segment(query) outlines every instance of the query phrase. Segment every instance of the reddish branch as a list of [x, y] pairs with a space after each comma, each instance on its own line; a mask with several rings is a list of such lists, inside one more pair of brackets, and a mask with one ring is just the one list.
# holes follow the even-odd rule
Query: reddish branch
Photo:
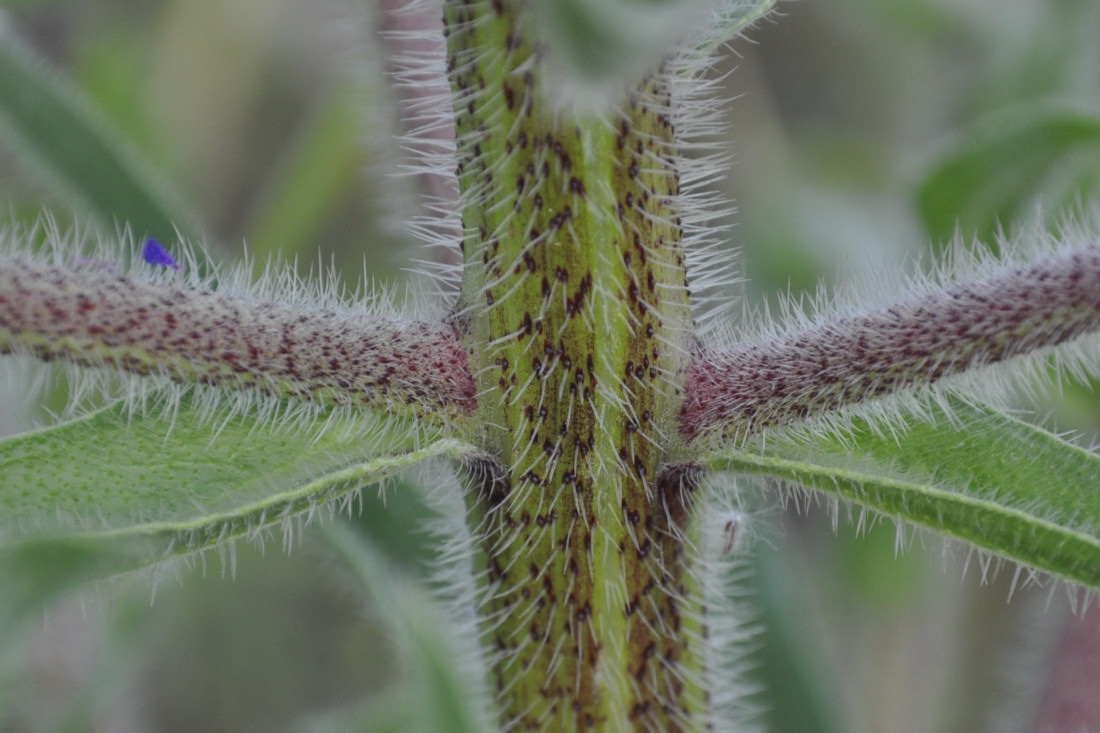
[[1100, 245], [999, 272], [991, 277], [930, 294], [866, 315], [844, 319], [764, 343], [722, 352], [703, 353], [689, 369], [686, 398], [680, 414], [681, 432], [688, 439], [715, 433], [728, 437], [743, 437], [763, 428], [778, 426], [909, 388], [918, 387], [964, 371], [1073, 340], [1100, 327]]
[[[393, 321], [330, 311], [314, 311], [183, 288], [142, 283], [95, 269], [60, 269], [9, 261], [0, 264], [0, 350], [193, 381], [256, 389], [273, 394], [362, 406], [443, 419], [471, 415], [477, 406], [463, 346], [446, 324]], [[918, 387], [964, 371], [1067, 342], [1100, 328], [1100, 245], [1060, 255], [917, 298], [871, 314], [843, 319], [763, 343], [727, 351], [704, 353], [690, 366], [680, 418], [682, 435], [691, 440], [707, 434], [738, 437], [909, 388]]]
[[471, 414], [476, 406], [474, 385], [466, 366], [466, 355], [451, 327], [435, 323], [394, 321], [331, 311], [310, 311], [282, 304], [216, 294], [190, 288], [155, 285], [113, 275], [103, 268], [61, 269], [8, 261], [0, 263], [0, 351], [31, 354], [46, 360], [60, 359], [92, 366], [109, 366], [140, 374], [161, 374], [180, 381], [196, 381], [338, 404], [355, 404], [399, 413], [444, 418]]

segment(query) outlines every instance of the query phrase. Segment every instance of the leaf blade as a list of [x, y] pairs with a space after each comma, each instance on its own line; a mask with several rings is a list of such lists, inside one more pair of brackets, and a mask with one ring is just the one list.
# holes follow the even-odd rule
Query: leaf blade
[[369, 594], [373, 606], [396, 637], [397, 645], [404, 655], [412, 677], [408, 689], [413, 690], [417, 704], [403, 711], [405, 728], [430, 732], [475, 732], [486, 729], [486, 721], [478, 720], [485, 715], [479, 707], [476, 683], [484, 671], [462, 668], [462, 655], [449, 632], [455, 632], [459, 625], [448, 623], [441, 610], [424, 591], [390, 568], [371, 546], [346, 526], [334, 524], [325, 533], [333, 552], [347, 565], [353, 577]]
[[137, 238], [152, 237], [171, 243], [181, 237], [193, 239], [198, 228], [168, 186], [82, 98], [78, 90], [63, 81], [36, 58], [4, 27], [0, 16], [0, 143], [15, 153], [35, 173], [46, 180], [80, 211], [91, 213], [103, 227], [127, 225]]
[[0, 441], [0, 553], [53, 542], [109, 547], [137, 544], [148, 562], [203, 549], [313, 510], [318, 506], [390, 477], [405, 468], [435, 457], [461, 456], [471, 449], [459, 441], [442, 439], [398, 453], [365, 456], [364, 437], [354, 420], [320, 429], [264, 428], [225, 410], [208, 415], [187, 402], [172, 416], [130, 417], [117, 405], [68, 423]]
[[[554, 51], [560, 54], [574, 81], [595, 84], [628, 80], [658, 63], [671, 46], [694, 33], [704, 37], [691, 51], [696, 58], [703, 58], [768, 13], [774, 5], [774, 0], [743, 0], [719, 5], [695, 0], [662, 0], [639, 2], [635, 0], [538, 0], [533, 7]], [[698, 27], [706, 25], [705, 33]]]
[[1031, 214], [1030, 208], [1038, 198], [1042, 198], [1054, 214], [1095, 190], [1095, 163], [1100, 157], [1100, 110], [1045, 104], [1026, 110], [1013, 110], [975, 126], [946, 153], [920, 184], [917, 194], [917, 203], [927, 232], [934, 241], [948, 242], [957, 230], [986, 242], [995, 242], [999, 228]]
[[953, 404], [950, 418], [937, 407], [929, 420], [911, 420], [893, 436], [873, 430], [867, 423], [857, 422], [835, 435], [802, 439], [798, 445], [788, 441], [773, 442], [760, 452], [725, 450], [712, 454], [707, 462], [711, 468], [758, 474], [799, 483], [862, 504], [881, 514], [930, 529], [997, 555], [1078, 583], [1100, 588], [1100, 492], [1094, 491], [1100, 472], [1100, 458], [1046, 431], [982, 406]]

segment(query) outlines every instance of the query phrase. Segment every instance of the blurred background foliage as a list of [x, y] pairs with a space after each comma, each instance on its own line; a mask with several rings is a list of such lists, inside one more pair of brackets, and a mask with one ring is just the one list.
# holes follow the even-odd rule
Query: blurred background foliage
[[[730, 213], [730, 249], [741, 257], [747, 299], [776, 306], [775, 292], [811, 293], [822, 278], [833, 284], [940, 249], [952, 234], [988, 237], [1041, 213], [1052, 226], [1080, 200], [1093, 199], [1100, 170], [1100, 5], [1090, 0], [804, 0], [785, 3], [721, 59], [735, 162], [724, 185], [738, 207]], [[4, 0], [0, 6], [9, 29], [76, 87], [136, 154], [180, 216], [180, 230], [199, 237], [221, 258], [279, 253], [309, 266], [333, 260], [354, 285], [363, 272], [392, 283], [419, 253], [403, 220], [416, 211], [417, 194], [437, 191], [440, 182], [396, 175], [406, 161], [394, 135], [403, 128], [388, 74], [385, 3], [347, 0]], [[447, 714], [425, 705], [431, 684], [368, 591], [316, 528], [301, 534], [292, 552], [239, 545], [233, 574], [218, 565], [120, 581], [56, 602], [43, 612], [0, 622], [0, 731], [193, 731], [450, 730]], [[752, 591], [762, 635], [750, 661], [766, 728], [778, 732], [1029, 730], [1068, 613], [1063, 592], [1016, 590], [1009, 605], [1010, 568], [986, 584], [964, 550], [921, 535], [897, 558], [893, 526], [863, 528], [841, 508], [838, 533], [824, 506], [763, 512], [751, 561], [757, 566]], [[423, 525], [430, 513], [414, 483], [391, 486], [385, 502], [367, 495], [362, 516], [351, 521], [389, 561], [384, 572], [427, 579], [438, 547]], [[45, 210], [62, 222], [115, 226], [43, 165], [0, 143], [0, 194], [6, 222], [32, 222]], [[1039, 403], [1058, 427], [1094, 436], [1100, 410], [1088, 384], [1064, 383], [1066, 399]], [[18, 426], [19, 395], [4, 398], [0, 429]]]

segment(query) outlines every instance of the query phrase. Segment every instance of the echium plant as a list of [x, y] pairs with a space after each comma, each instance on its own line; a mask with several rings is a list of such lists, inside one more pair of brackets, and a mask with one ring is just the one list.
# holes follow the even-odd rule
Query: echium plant
[[[442, 302], [409, 315], [374, 299], [350, 301], [288, 276], [259, 284], [141, 235], [137, 247], [84, 249], [81, 237], [51, 228], [7, 232], [0, 262], [0, 350], [98, 373], [126, 372], [119, 403], [0, 444], [0, 500], [4, 548], [62, 560], [69, 549], [95, 547], [97, 562], [71, 574], [101, 577], [261, 536], [273, 526], [289, 532], [323, 506], [352, 506], [355, 493], [423, 460], [447, 458], [462, 481], [465, 522], [453, 540], [452, 596], [476, 627], [488, 715], [501, 730], [702, 730], [731, 725], [725, 652], [737, 633], [724, 614], [722, 567], [743, 528], [737, 495], [709, 476], [721, 472], [768, 477], [819, 490], [1020, 563], [1031, 577], [1047, 575], [1087, 588], [1100, 587], [1100, 459], [1038, 428], [1022, 424], [960, 391], [989, 374], [1035, 373], [1048, 364], [1094, 374], [1100, 362], [1089, 349], [1100, 326], [1100, 246], [1079, 222], [1056, 238], [1036, 230], [1004, 242], [998, 259], [966, 256], [898, 289], [891, 303], [828, 306], [785, 325], [717, 323], [733, 279], [720, 257], [713, 221], [723, 208], [707, 187], [724, 162], [700, 144], [716, 123], [702, 76], [713, 48], [766, 11], [770, 3], [658, 3], [637, 12], [638, 26], [621, 35], [556, 36], [553, 28], [607, 29], [582, 15], [599, 5], [508, 0], [444, 0], [442, 40], [398, 75], [429, 90], [416, 104], [414, 143], [427, 171], [453, 173], [459, 194], [433, 202], [437, 217], [416, 227], [457, 253], [462, 265], [439, 276], [458, 285]], [[571, 63], [607, 69], [594, 87], [570, 84]], [[661, 52], [619, 48], [635, 32]], [[73, 473], [72, 453], [87, 456], [87, 470]]]

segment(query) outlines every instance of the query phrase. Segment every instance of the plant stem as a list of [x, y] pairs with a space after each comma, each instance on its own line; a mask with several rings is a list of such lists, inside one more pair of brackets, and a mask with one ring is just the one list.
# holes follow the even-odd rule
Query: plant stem
[[566, 109], [554, 101], [542, 54], [515, 2], [446, 2], [449, 62], [458, 132], [458, 174], [464, 199], [465, 263], [459, 325], [479, 387], [480, 442], [495, 459], [465, 467], [472, 486], [470, 521], [483, 553], [485, 630], [503, 729], [677, 730], [702, 727], [706, 711], [701, 594], [691, 573], [692, 518], [701, 471], [690, 464], [663, 467], [676, 457], [666, 449], [675, 438], [691, 322], [682, 246], [671, 92], [666, 74], [654, 73], [627, 94], [620, 107], [602, 116]]
[[62, 268], [10, 261], [0, 262], [0, 352], [29, 353], [46, 360], [60, 359], [91, 366], [110, 366], [139, 374], [160, 374], [176, 380], [255, 389], [272, 395], [373, 408], [446, 422], [474, 412], [474, 386], [466, 367], [466, 357], [450, 327], [442, 324], [391, 321], [332, 311], [307, 310], [271, 302], [261, 302], [178, 286], [150, 283], [116, 275], [102, 263]]
[[688, 397], [681, 410], [681, 434], [689, 440], [708, 434], [738, 440], [764, 428], [783, 425], [913, 387], [923, 386], [971, 369], [1064, 343], [1100, 328], [1100, 246], [1054, 255], [1029, 265], [1007, 269], [982, 280], [965, 283], [862, 316], [834, 321], [818, 327], [729, 351], [706, 353], [692, 364], [687, 382]]

